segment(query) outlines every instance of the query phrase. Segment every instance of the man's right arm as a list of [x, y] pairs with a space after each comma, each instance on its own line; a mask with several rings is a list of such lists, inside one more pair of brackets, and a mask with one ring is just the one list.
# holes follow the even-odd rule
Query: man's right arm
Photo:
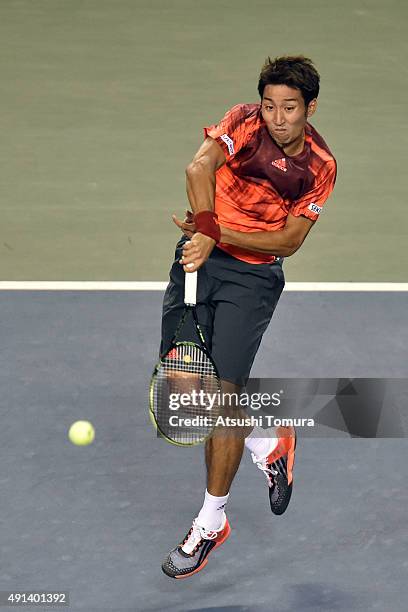
[[220, 145], [211, 137], [207, 137], [202, 144], [191, 162], [186, 169], [186, 178], [187, 194], [193, 213], [196, 213], [207, 210], [214, 211], [216, 177], [216, 172], [225, 163], [226, 159], [223, 151]]
[[[216, 238], [210, 237], [220, 233], [219, 227], [211, 217], [211, 211], [214, 211], [216, 180], [216, 171], [227, 161], [220, 145], [212, 137], [207, 137], [204, 141], [186, 170], [187, 195], [195, 218], [197, 229], [189, 242], [184, 244], [182, 258], [180, 262], [185, 272], [193, 272], [199, 269], [209, 257], [216, 243]], [[200, 221], [203, 228], [200, 232]], [[202, 217], [207, 217], [206, 222]]]

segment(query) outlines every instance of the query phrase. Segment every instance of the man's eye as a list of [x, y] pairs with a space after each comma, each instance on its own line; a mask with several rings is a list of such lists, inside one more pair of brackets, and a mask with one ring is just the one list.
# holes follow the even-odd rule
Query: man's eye
[[287, 107], [286, 109], [287, 111], [291, 111], [294, 110], [294, 107]]
[[267, 111], [272, 110], [273, 110], [273, 107], [271, 106], [266, 106], [266, 110], [269, 110]]

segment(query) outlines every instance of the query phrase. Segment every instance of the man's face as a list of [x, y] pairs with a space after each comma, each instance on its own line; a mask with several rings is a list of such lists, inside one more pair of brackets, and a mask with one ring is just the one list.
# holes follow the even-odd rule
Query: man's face
[[296, 150], [296, 147], [303, 143], [304, 129], [308, 118], [314, 113], [317, 101], [312, 99], [307, 109], [300, 90], [289, 87], [285, 85], [267, 85], [264, 90], [262, 101], [262, 115], [270, 134], [280, 147]]

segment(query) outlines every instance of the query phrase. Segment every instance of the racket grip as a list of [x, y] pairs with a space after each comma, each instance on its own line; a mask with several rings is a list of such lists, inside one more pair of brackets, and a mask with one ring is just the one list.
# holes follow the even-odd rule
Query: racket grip
[[196, 305], [197, 291], [197, 271], [189, 273], [185, 273], [185, 284], [184, 301], [186, 305], [194, 306]]

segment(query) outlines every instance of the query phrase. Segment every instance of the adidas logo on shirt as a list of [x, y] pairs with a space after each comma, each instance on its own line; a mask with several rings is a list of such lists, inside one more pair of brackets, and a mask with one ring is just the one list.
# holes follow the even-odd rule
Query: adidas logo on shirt
[[280, 170], [284, 172], [287, 172], [286, 162], [286, 158], [280, 158], [282, 159], [278, 159], [271, 162], [271, 164]]

